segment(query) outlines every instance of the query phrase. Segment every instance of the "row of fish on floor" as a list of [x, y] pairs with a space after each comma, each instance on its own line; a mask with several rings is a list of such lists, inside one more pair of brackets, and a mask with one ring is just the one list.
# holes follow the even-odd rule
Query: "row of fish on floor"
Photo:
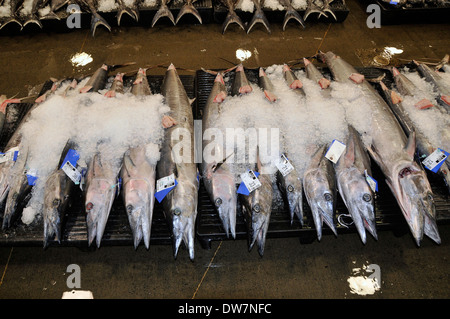
[[[153, 211], [156, 199], [161, 203], [173, 238], [176, 256], [183, 241], [193, 260], [199, 186], [202, 181], [229, 237], [235, 237], [236, 216], [239, 205], [242, 209], [247, 226], [250, 249], [256, 244], [262, 256], [274, 199], [274, 186], [280, 189], [292, 219], [304, 220], [303, 193], [310, 207], [319, 240], [324, 224], [336, 233], [335, 210], [337, 192], [342, 197], [362, 241], [366, 243], [366, 230], [377, 239], [374, 199], [377, 190], [370, 165], [369, 155], [380, 168], [418, 245], [425, 235], [440, 244], [433, 193], [424, 166], [424, 158], [430, 162], [429, 166], [450, 185], [448, 154], [439, 148], [448, 149], [449, 144], [436, 146], [416, 125], [396, 91], [416, 98], [419, 91], [404, 74], [393, 68], [396, 90], [387, 87], [381, 79], [376, 80], [385, 98], [352, 66], [331, 52], [316, 55], [331, 70], [332, 82], [310, 60], [304, 59], [306, 79], [286, 65], [259, 71], [257, 84], [249, 82], [242, 64], [223, 72], [207, 71], [215, 76], [202, 116], [203, 148], [205, 156], [200, 165], [194, 161], [194, 123], [191, 102], [173, 64], [168, 68], [158, 94], [150, 89], [145, 69], [140, 69], [130, 87], [124, 87], [123, 73], [118, 73], [111, 82], [109, 72], [121, 66], [102, 65], [91, 77], [78, 81], [57, 81], [51, 89], [37, 99], [5, 146], [0, 163], [0, 200], [4, 204], [3, 229], [11, 228], [19, 218], [26, 224], [44, 222], [44, 247], [54, 240], [61, 241], [63, 219], [75, 187], [82, 188], [89, 246], [94, 240], [99, 247], [116, 194], [122, 194], [136, 248], [142, 241], [149, 249]], [[254, 160], [233, 161], [231, 155], [239, 153], [237, 147], [228, 152], [215, 139], [205, 138], [206, 132], [224, 132], [231, 127], [247, 129], [270, 127], [281, 128], [279, 153], [264, 158], [262, 140], [255, 141]], [[421, 99], [414, 108], [421, 112], [435, 112], [447, 122], [450, 96], [448, 79], [425, 64], [417, 63], [417, 70], [437, 92], [436, 101]], [[328, 131], [344, 143], [328, 138], [326, 129], [319, 127], [326, 112], [330, 112], [340, 129]], [[338, 115], [339, 103], [362, 114], [362, 126], [345, 118], [356, 114]], [[443, 143], [449, 143], [449, 125], [439, 130]], [[308, 101], [310, 92], [315, 97], [317, 105]], [[351, 96], [335, 103], [348, 90]], [[439, 67], [448, 67], [448, 58]], [[29, 203], [21, 212], [21, 206], [24, 201]], [[330, 102], [329, 110], [320, 109]], [[334, 125], [329, 122], [323, 126], [329, 128]]]
[[[111, 25], [101, 16], [100, 12], [117, 12], [117, 24], [119, 27], [123, 14], [127, 15], [138, 23], [140, 15], [139, 10], [148, 7], [159, 7], [152, 20], [152, 28], [162, 18], [169, 19], [175, 26], [185, 14], [193, 15], [202, 25], [202, 18], [194, 4], [196, 0], [184, 0], [180, 10], [175, 19], [169, 7], [171, 0], [162, 0], [158, 2], [151, 0], [140, 1], [136, 0], [129, 1], [125, 0], [0, 0], [0, 29], [11, 23], [16, 23], [22, 28], [29, 24], [35, 24], [42, 28], [41, 19], [61, 19], [59, 12], [64, 11], [66, 16], [78, 12], [72, 4], [77, 5], [81, 10], [92, 14], [91, 23], [91, 35], [95, 35], [96, 28], [101, 25], [111, 32]], [[292, 4], [293, 0], [219, 0], [220, 4], [226, 8], [227, 14], [222, 27], [223, 34], [229, 25], [234, 23], [248, 33], [258, 23], [262, 23], [270, 34], [271, 32], [270, 25], [264, 13], [264, 8], [269, 8], [286, 11], [283, 23], [283, 31], [290, 20], [295, 20], [305, 29], [305, 21], [311, 13], [318, 13], [318, 18], [332, 16], [336, 21], [337, 19], [329, 4], [334, 0], [296, 0], [301, 3]], [[244, 23], [235, 11], [237, 7], [253, 13], [252, 21]], [[299, 8], [306, 11], [302, 17], [299, 13]]]

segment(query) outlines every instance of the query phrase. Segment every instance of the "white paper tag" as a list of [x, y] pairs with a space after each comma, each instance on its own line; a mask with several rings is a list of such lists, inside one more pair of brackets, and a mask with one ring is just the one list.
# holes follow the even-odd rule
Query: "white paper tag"
[[249, 171], [242, 174], [240, 176], [242, 180], [249, 192], [250, 193], [261, 186], [261, 183], [255, 174], [252, 170], [249, 170]]
[[69, 291], [63, 292], [62, 299], [94, 299], [92, 292], [87, 290], [71, 290], [73, 291]]
[[81, 174], [76, 167], [75, 167], [68, 161], [63, 165], [62, 169], [71, 180], [77, 185], [80, 183], [81, 179]]
[[[0, 154], [0, 163], [3, 163], [9, 161], [14, 161], [16, 156], [17, 156], [19, 149], [18, 147], [14, 147], [10, 149], [7, 152]], [[17, 152], [17, 154], [14, 153]]]
[[343, 153], [345, 151], [346, 145], [341, 142], [337, 140], [333, 140], [332, 144], [330, 146], [325, 155], [325, 157], [331, 161], [336, 164]]
[[157, 180], [156, 191], [157, 192], [159, 192], [168, 188], [175, 186], [175, 175], [173, 174], [170, 175]]
[[289, 174], [294, 168], [287, 158], [284, 154], [281, 154], [281, 155], [275, 163], [276, 166], [282, 175], [283, 176], [285, 176]]
[[437, 172], [440, 167], [441, 166], [443, 161], [445, 161], [448, 156], [448, 153], [438, 148], [432, 153], [422, 161], [423, 165], [433, 172]]
[[376, 180], [369, 175], [368, 176], [367, 170], [364, 171], [365, 177], [365, 178], [369, 186], [372, 190], [374, 193], [378, 191], [378, 184]]

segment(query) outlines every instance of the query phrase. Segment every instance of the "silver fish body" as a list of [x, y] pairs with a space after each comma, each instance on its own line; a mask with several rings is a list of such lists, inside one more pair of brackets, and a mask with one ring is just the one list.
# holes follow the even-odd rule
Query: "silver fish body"
[[[214, 154], [222, 154], [223, 162], [218, 162], [208, 159], [206, 154], [204, 154], [201, 169], [201, 173], [203, 182], [212, 202], [213, 202], [221, 220], [227, 236], [231, 233], [232, 237], [235, 238], [237, 199], [236, 186], [234, 173], [230, 170], [230, 166], [226, 161], [226, 157], [223, 150], [223, 145], [219, 145], [214, 141], [210, 141], [203, 139], [203, 151], [214, 146]], [[218, 73], [215, 79], [205, 107], [202, 119], [202, 126], [203, 132], [211, 128], [215, 129], [217, 121], [220, 117], [221, 109], [221, 104], [225, 99], [227, 95], [227, 90], [221, 73]]]
[[439, 96], [437, 100], [441, 105], [445, 107], [448, 113], [450, 113], [450, 83], [443, 78], [439, 73], [439, 71], [434, 70], [425, 64], [421, 63], [417, 63], [417, 70], [421, 76], [425, 78], [429, 82], [433, 85], [438, 92]]
[[128, 150], [124, 156], [122, 168], [120, 174], [122, 181], [122, 191], [123, 199], [131, 228], [134, 236], [134, 246], [136, 249], [142, 239], [146, 248], [149, 248], [155, 198], [155, 188], [156, 166], [149, 161], [146, 152], [145, 145]]
[[[122, 167], [120, 173], [122, 181], [122, 194], [123, 200], [134, 239], [134, 244], [135, 250], [138, 246], [142, 239], [146, 248], [149, 249], [155, 197], [156, 164], [151, 162], [147, 150], [150, 145], [140, 145], [129, 149], [124, 155]], [[141, 68], [138, 72], [132, 88], [132, 92], [135, 96], [140, 97], [151, 95], [151, 91], [147, 81], [145, 69]]]
[[366, 180], [365, 176], [365, 172], [370, 176], [372, 176], [370, 165], [370, 160], [365, 149], [360, 139], [359, 134], [354, 128], [350, 126], [346, 146], [346, 151], [339, 159], [335, 167], [337, 185], [341, 196], [351, 216], [363, 243], [366, 244], [366, 229], [377, 239], [374, 200], [374, 195], [372, 190]]
[[334, 218], [337, 198], [337, 190], [335, 172], [331, 161], [325, 158], [326, 146], [325, 144], [317, 149], [304, 173], [303, 180], [303, 187], [307, 201], [311, 209], [313, 219], [316, 229], [318, 240], [320, 241], [322, 237], [322, 233], [323, 223], [325, 222], [335, 235], [337, 235]]
[[44, 225], [44, 249], [48, 246], [51, 240], [55, 239], [59, 243], [61, 243], [62, 235], [62, 226], [65, 212], [70, 203], [72, 193], [75, 188], [75, 184], [62, 169], [63, 162], [68, 152], [72, 148], [76, 149], [76, 145], [69, 141], [61, 154], [61, 158], [57, 168], [48, 176], [45, 182], [43, 209], [42, 213]]
[[[161, 88], [161, 92], [165, 99], [166, 103], [170, 107], [169, 116], [176, 120], [176, 125], [166, 128], [164, 134], [164, 138], [161, 148], [161, 156], [157, 166], [157, 175], [158, 179], [174, 174], [175, 178], [178, 183], [166, 196], [162, 201], [163, 209], [165, 215], [173, 234], [174, 246], [174, 253], [176, 258], [182, 240], [188, 248], [190, 260], [194, 260], [194, 252], [195, 222], [197, 214], [198, 189], [197, 172], [197, 167], [194, 161], [194, 131], [193, 116], [191, 102], [173, 64], [167, 70]], [[179, 147], [178, 152], [173, 149]]]
[[[432, 190], [425, 172], [414, 160], [414, 154], [416, 149], [415, 134], [411, 134], [408, 138], [389, 107], [368, 81], [364, 80], [359, 85], [362, 93], [370, 102], [372, 117], [370, 132], [372, 144], [368, 149], [371, 156], [381, 169], [392, 192], [398, 203], [417, 245], [420, 245], [424, 233], [438, 244], [440, 240], [435, 219], [436, 214]], [[319, 56], [329, 67], [336, 81], [351, 83], [350, 77], [357, 72], [351, 65], [331, 52], [324, 53], [320, 52]]]
[[264, 253], [265, 242], [269, 226], [272, 207], [273, 192], [272, 183], [270, 176], [266, 174], [261, 174], [257, 177], [262, 185], [248, 195], [239, 194], [239, 199], [242, 205], [244, 216], [247, 226], [249, 250], [256, 244], [258, 248], [258, 252], [262, 257]]
[[[386, 100], [402, 126], [405, 132], [408, 136], [414, 132], [416, 136], [416, 140], [418, 156], [419, 158], [423, 158], [428, 156], [436, 150], [437, 146], [433, 146], [430, 140], [417, 127], [414, 123], [406, 109], [404, 107], [401, 100], [394, 100], [392, 96], [394, 92], [386, 87], [383, 82], [380, 82], [381, 87]], [[438, 173], [443, 179], [450, 193], [450, 171], [448, 166], [445, 162], [438, 171]]]
[[84, 197], [88, 238], [88, 244], [91, 245], [95, 238], [97, 247], [100, 247], [101, 242], [109, 215], [117, 192], [117, 178], [121, 167], [110, 161], [103, 160], [100, 152], [94, 155], [88, 164], [86, 176], [86, 181]]

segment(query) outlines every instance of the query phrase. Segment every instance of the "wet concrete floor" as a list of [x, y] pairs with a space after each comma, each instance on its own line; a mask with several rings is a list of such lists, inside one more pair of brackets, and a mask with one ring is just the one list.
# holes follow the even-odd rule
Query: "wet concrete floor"
[[[364, 246], [356, 233], [324, 236], [320, 243], [301, 244], [298, 238], [271, 238], [267, 240], [264, 254], [261, 258], [256, 250], [248, 251], [246, 240], [214, 241], [209, 251], [196, 243], [194, 261], [190, 261], [184, 248], [174, 260], [171, 245], [153, 245], [148, 251], [141, 245], [136, 251], [130, 246], [102, 247], [91, 252], [74, 247], [54, 247], [44, 250], [40, 247], [0, 247], [0, 298], [21, 299], [59, 299], [65, 291], [71, 291], [66, 282], [70, 274], [66, 268], [72, 264], [79, 265], [81, 272], [81, 290], [92, 291], [94, 298], [153, 298], [176, 299], [230, 298], [305, 299], [314, 298], [363, 299], [429, 299], [450, 297], [450, 225], [441, 225], [439, 229], [443, 243], [438, 246], [426, 237], [419, 249], [409, 233], [397, 238], [391, 231], [381, 231], [376, 242], [371, 236]], [[223, 36], [220, 24], [143, 27], [138, 26], [114, 27], [111, 33], [99, 28], [94, 39], [86, 29], [74, 30], [68, 33], [43, 31], [12, 35], [0, 33], [0, 94], [22, 97], [32, 93], [51, 77], [62, 78], [89, 74], [103, 62], [115, 64], [133, 61], [137, 65], [128, 67], [125, 71], [135, 71], [136, 67], [173, 63], [180, 69], [180, 73], [192, 74], [199, 69], [224, 69], [237, 62], [235, 51], [240, 48], [252, 51], [252, 57], [243, 64], [248, 67], [268, 66], [297, 60], [305, 56], [312, 56], [319, 50], [332, 50], [356, 66], [369, 66], [375, 53], [387, 46], [402, 49], [403, 53], [395, 56], [395, 63], [405, 63], [413, 59], [429, 62], [438, 62], [450, 49], [450, 29], [448, 24], [415, 24], [383, 26], [379, 29], [369, 29], [366, 24], [366, 6], [357, 0], [347, 0], [350, 14], [343, 23], [326, 23], [307, 20], [307, 27], [303, 29], [292, 23], [283, 32], [281, 23], [272, 24], [272, 35], [261, 26], [256, 26], [249, 35], [232, 25]], [[69, 60], [77, 51], [92, 54], [93, 62], [82, 68], [74, 68]], [[368, 279], [361, 281], [363, 270], [370, 265], [378, 265], [379, 269]], [[152, 68], [149, 74], [163, 74], [164, 68]], [[375, 289], [372, 280], [375, 276], [380, 279]], [[360, 290], [356, 294], [354, 287], [359, 284]]]

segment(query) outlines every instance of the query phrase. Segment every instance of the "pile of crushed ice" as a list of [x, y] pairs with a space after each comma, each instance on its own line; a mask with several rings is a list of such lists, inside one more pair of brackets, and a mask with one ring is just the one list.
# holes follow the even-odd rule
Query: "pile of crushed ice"
[[145, 144], [153, 145], [147, 153], [149, 160], [156, 164], [160, 157], [159, 148], [163, 136], [162, 115], [170, 109], [163, 103], [163, 96], [159, 94], [147, 96], [142, 99], [136, 97], [130, 93], [117, 94], [115, 98], [107, 98], [101, 93], [78, 93], [88, 79], [84, 79], [74, 90], [69, 91], [65, 98], [62, 94], [71, 82], [66, 82], [47, 100], [33, 110], [29, 119], [21, 128], [22, 136], [21, 146], [28, 145], [29, 151], [26, 166], [27, 172], [33, 172], [37, 178], [36, 183], [32, 191], [32, 197], [23, 212], [22, 221], [26, 224], [31, 223], [40, 211], [42, 205], [46, 178], [57, 168], [63, 149], [69, 140], [75, 144], [80, 155], [79, 164], [85, 165], [97, 151], [101, 151], [103, 160], [121, 163], [123, 155], [127, 149]]

